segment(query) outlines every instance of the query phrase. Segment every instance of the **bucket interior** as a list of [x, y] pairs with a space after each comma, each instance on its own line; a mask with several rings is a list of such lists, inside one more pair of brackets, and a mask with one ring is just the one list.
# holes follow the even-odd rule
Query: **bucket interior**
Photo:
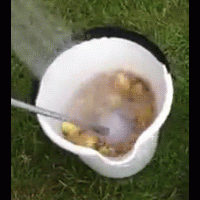
[[[166, 69], [164, 65], [160, 62], [146, 49], [134, 42], [125, 39], [115, 38], [108, 38], [104, 37], [104, 38], [90, 40], [77, 45], [59, 55], [48, 68], [42, 79], [36, 101], [36, 105], [59, 113], [67, 115], [68, 109], [70, 109], [70, 105], [73, 97], [78, 90], [82, 87], [82, 85], [98, 74], [104, 72], [110, 72], [120, 70], [131, 71], [148, 82], [155, 96], [157, 116], [162, 110], [165, 102], [167, 91], [167, 84], [165, 78]], [[77, 153], [75, 149], [77, 145], [71, 144], [69, 145], [70, 142], [64, 139], [61, 128], [61, 122], [56, 120], [41, 116], [39, 116], [39, 120], [46, 134], [56, 143], [59, 141], [58, 145], [67, 150]]]

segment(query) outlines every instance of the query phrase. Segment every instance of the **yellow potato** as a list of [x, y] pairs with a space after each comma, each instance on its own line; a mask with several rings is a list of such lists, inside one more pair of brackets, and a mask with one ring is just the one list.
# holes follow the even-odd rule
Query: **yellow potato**
[[95, 148], [99, 140], [97, 136], [96, 136], [94, 131], [90, 130], [86, 131], [82, 133], [81, 134], [81, 129], [77, 126], [69, 122], [63, 122], [62, 125], [62, 130], [64, 135], [66, 136], [67, 140], [68, 140], [78, 145], [84, 146], [92, 148]]
[[80, 137], [80, 135], [76, 132], [72, 135], [68, 135], [66, 138], [67, 140], [75, 144], [78, 144], [79, 146], [80, 141], [79, 143]]
[[80, 134], [80, 136], [77, 141], [77, 144], [80, 145], [88, 147], [93, 148], [95, 149], [97, 144], [98, 144], [99, 140], [98, 136], [94, 135], [95, 133], [93, 131], [89, 130], [87, 131], [86, 131]]
[[116, 153], [114, 148], [110, 146], [109, 147], [106, 143], [105, 145], [100, 147], [98, 150], [100, 153], [106, 156], [116, 156]]
[[130, 81], [129, 77], [127, 77], [122, 71], [121, 73], [117, 73], [117, 74], [115, 78], [115, 88], [118, 89], [125, 91], [129, 90], [130, 88], [131, 81]]
[[137, 123], [139, 128], [147, 128], [147, 127], [150, 123], [153, 117], [153, 109], [151, 105], [147, 106], [145, 109], [141, 109], [141, 111], [137, 113], [136, 117]]
[[142, 83], [138, 83], [140, 82], [136, 83], [138, 84], [132, 85], [131, 90], [132, 95], [137, 95], [135, 96], [139, 95], [143, 95], [143, 88]]
[[106, 146], [103, 146], [99, 148], [99, 152], [104, 155], [109, 155], [111, 150], [110, 149], [109, 147], [105, 145]]
[[81, 131], [80, 128], [72, 123], [68, 122], [62, 122], [62, 130], [63, 134], [67, 135], [65, 136], [76, 134], [80, 132]]

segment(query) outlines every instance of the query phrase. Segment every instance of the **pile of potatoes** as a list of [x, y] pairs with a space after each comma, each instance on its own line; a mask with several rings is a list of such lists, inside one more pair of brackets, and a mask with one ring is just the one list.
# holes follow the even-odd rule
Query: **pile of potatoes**
[[120, 142], [112, 144], [107, 141], [106, 136], [100, 136], [92, 130], [83, 130], [77, 125], [71, 122], [62, 122], [62, 130], [66, 139], [78, 145], [84, 146], [95, 149], [104, 155], [114, 157], [123, 155], [133, 148], [134, 144], [139, 136], [152, 122], [155, 117], [155, 104], [153, 92], [148, 84], [144, 80], [132, 73], [121, 70], [110, 73], [104, 73], [100, 74], [83, 86], [76, 96], [71, 108], [71, 117], [76, 118], [77, 113], [90, 124], [97, 122], [101, 116], [107, 113], [119, 110], [122, 117], [131, 123], [135, 123], [133, 130], [126, 139]]

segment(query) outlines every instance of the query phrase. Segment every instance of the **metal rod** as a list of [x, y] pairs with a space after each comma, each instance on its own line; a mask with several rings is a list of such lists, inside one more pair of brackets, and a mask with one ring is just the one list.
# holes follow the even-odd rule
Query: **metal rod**
[[58, 113], [47, 110], [43, 108], [31, 105], [15, 99], [11, 98], [11, 104], [12, 106], [22, 108], [34, 113], [43, 115], [49, 117], [57, 119], [61, 121], [68, 121], [67, 117], [64, 116]]
[[[34, 106], [24, 102], [11, 98], [11, 105], [15, 107], [22, 108], [34, 113], [39, 114], [56, 119], [60, 121], [70, 121], [70, 119], [66, 116], [60, 114], [37, 106]], [[78, 124], [79, 124], [83, 126], [92, 128], [94, 130], [102, 135], [107, 135], [109, 132], [109, 128], [103, 126], [95, 125], [86, 125], [86, 126], [81, 124], [81, 123], [76, 120]]]

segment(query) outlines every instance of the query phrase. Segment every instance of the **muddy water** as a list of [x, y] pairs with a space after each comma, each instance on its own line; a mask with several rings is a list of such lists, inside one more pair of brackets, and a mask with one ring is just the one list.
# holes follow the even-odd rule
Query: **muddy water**
[[92, 124], [92, 123], [106, 126], [110, 128], [110, 133], [106, 136], [99, 136], [99, 142], [95, 148], [105, 155], [110, 156], [118, 156], [126, 153], [133, 148], [134, 144], [139, 136], [152, 122], [155, 117], [155, 106], [154, 95], [149, 84], [145, 80], [130, 72], [119, 70], [108, 74], [104, 73], [98, 75], [88, 82], [84, 84], [74, 97], [72, 105], [70, 109], [70, 116], [80, 120], [84, 123], [88, 124]]

